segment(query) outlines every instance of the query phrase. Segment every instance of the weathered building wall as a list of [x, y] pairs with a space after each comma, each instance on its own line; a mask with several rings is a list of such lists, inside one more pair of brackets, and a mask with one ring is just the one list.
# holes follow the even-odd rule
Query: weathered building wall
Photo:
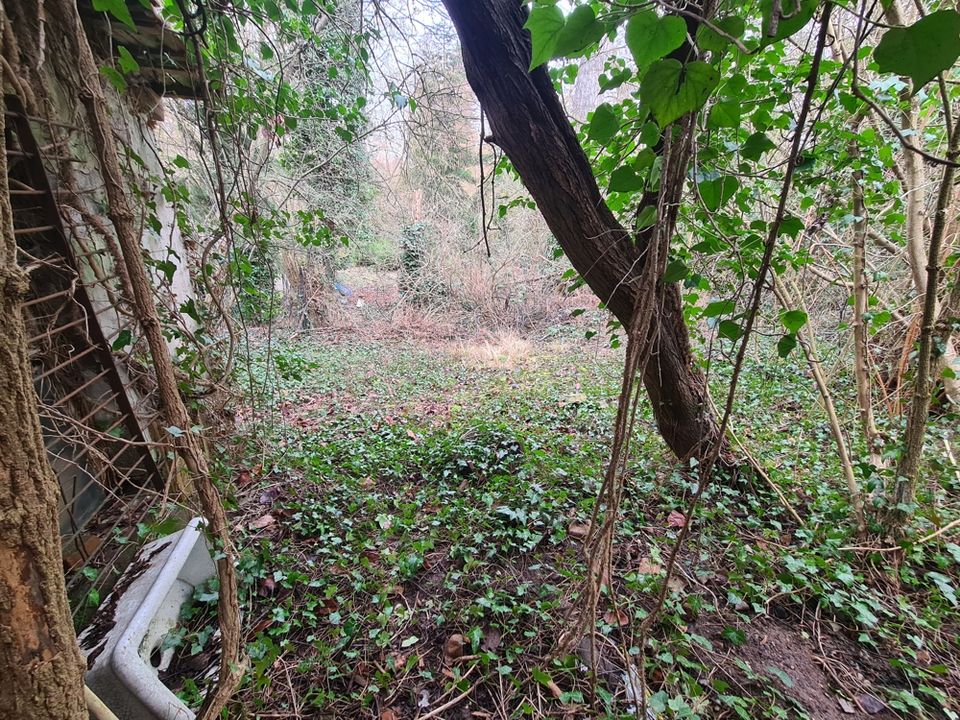
[[[74, 254], [79, 283], [84, 286], [93, 315], [86, 323], [96, 322], [114, 356], [126, 398], [122, 403], [107, 380], [98, 378], [99, 366], [72, 365], [69, 375], [40, 373], [36, 384], [50, 460], [61, 480], [62, 534], [74, 533], [121, 486], [147, 482], [143, 467], [127, 470], [124, 456], [100, 457], [90, 449], [98, 433], [114, 432], [124, 406], [136, 413], [140, 434], [124, 431], [127, 438], [148, 440], [156, 408], [152, 373], [137, 346], [140, 332], [133, 316], [129, 284], [110, 219], [103, 178], [79, 96], [83, 83], [63, 44], [70, 25], [61, 18], [45, 15], [43, 5], [29, 0], [4, 0], [4, 8], [10, 19], [1, 45], [4, 62], [4, 93], [18, 97], [30, 120], [30, 131], [37, 142], [67, 241]], [[158, 301], [172, 311], [166, 317], [192, 324], [176, 310], [194, 294], [187, 265], [187, 249], [175, 220], [175, 207], [163, 194], [164, 174], [155, 146], [153, 125], [162, 120], [162, 106], [156, 90], [157, 75], [131, 73], [127, 78], [123, 93], [104, 83], [130, 197], [142, 234], [142, 247], [150, 261]], [[112, 25], [101, 12], [85, 17], [90, 42], [101, 66], [115, 67], [112, 55], [118, 48]], [[141, 7], [132, 9], [139, 23], [149, 26], [144, 34], [163, 46], [166, 30], [153, 13]], [[86, 340], [72, 331], [43, 339], [35, 351], [45, 353], [52, 343], [60, 343], [55, 352], [68, 357], [74, 350], [62, 344]], [[91, 431], [64, 432], [58, 419], [68, 415]], [[124, 39], [134, 57], [148, 52], [134, 44], [141, 28]], [[45, 401], [64, 397], [64, 383], [80, 390], [66, 403]], [[43, 317], [41, 325], [54, 331], [64, 322], [54, 317]], [[74, 302], [66, 311], [76, 313], [79, 306]], [[143, 57], [142, 66], [149, 70], [149, 57]], [[104, 475], [103, 467], [117, 465]]]

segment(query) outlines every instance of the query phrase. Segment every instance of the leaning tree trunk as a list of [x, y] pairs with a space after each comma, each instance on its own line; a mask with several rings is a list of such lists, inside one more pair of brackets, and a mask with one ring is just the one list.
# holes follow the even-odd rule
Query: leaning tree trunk
[[[85, 666], [78, 647], [65, 590], [57, 515], [59, 487], [46, 458], [26, 346], [26, 335], [20, 308], [21, 297], [27, 287], [27, 276], [18, 268], [8, 192], [6, 151], [0, 152], [0, 333], [0, 679], [0, 715], [21, 720], [80, 720], [86, 718], [82, 678]], [[0, 136], [5, 121], [0, 113]]]
[[[460, 37], [466, 75], [492, 128], [492, 141], [503, 149], [533, 197], [549, 227], [578, 273], [625, 327], [630, 327], [644, 255], [644, 238], [636, 242], [604, 203], [588, 160], [565, 113], [544, 66], [528, 72], [531, 54], [529, 35], [523, 28], [526, 10], [519, 0], [443, 0]], [[661, 434], [680, 459], [703, 452], [717, 436], [717, 425], [710, 411], [705, 380], [693, 359], [678, 286], [665, 287], [652, 354], [643, 378]]]

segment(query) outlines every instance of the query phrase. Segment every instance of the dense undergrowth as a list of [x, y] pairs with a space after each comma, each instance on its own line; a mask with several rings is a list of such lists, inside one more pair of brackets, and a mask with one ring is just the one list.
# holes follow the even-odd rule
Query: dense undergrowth
[[[248, 717], [634, 717], [637, 711], [640, 675], [630, 669], [643, 656], [649, 718], [958, 717], [959, 547], [946, 536], [886, 553], [845, 549], [857, 545], [828, 426], [819, 414], [809, 379], [789, 361], [752, 360], [736, 414], [735, 428], [805, 522], [799, 527], [763, 480], [731, 477], [707, 490], [670, 587], [665, 609], [641, 653], [638, 625], [652, 608], [665, 562], [695, 487], [695, 468], [676, 468], [647, 417], [639, 428], [610, 587], [597, 621], [597, 637], [570, 656], [551, 655], [583, 574], [582, 540], [606, 460], [622, 356], [596, 345], [562, 344], [538, 351], [465, 353], [460, 346], [324, 344], [297, 340], [254, 352], [253, 381], [270, 406], [243, 420], [251, 436], [233, 470], [237, 486], [233, 512], [243, 553], [241, 572], [250, 673], [239, 701]], [[917, 535], [956, 516], [959, 479], [951, 469], [932, 461], [927, 492], [936, 516], [917, 520]], [[201, 601], [173, 639], [185, 661], [209, 651], [211, 633]], [[195, 696], [191, 680], [180, 691]]]

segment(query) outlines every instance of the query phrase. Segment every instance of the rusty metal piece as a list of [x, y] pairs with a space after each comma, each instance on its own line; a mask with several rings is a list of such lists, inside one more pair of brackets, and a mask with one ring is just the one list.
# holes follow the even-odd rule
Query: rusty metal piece
[[60, 363], [56, 366], [47, 370], [40, 374], [33, 377], [35, 381], [44, 379], [69, 366], [81, 359], [97, 351], [96, 346], [91, 346], [84, 350], [78, 354], [72, 356], [66, 360]]
[[19, 236], [42, 233], [43, 232], [47, 232], [55, 229], [55, 225], [43, 225], [45, 226], [40, 226], [25, 228], [14, 228], [14, 236]]
[[[115, 337], [137, 324], [120, 313], [122, 309], [95, 304], [87, 286], [110, 289], [120, 273], [93, 278], [91, 272], [102, 275], [110, 267], [94, 258], [106, 252], [70, 243], [58, 199], [60, 192], [51, 188], [46, 168], [53, 163], [75, 160], [63, 155], [67, 147], [59, 141], [49, 147], [60, 155], [49, 154], [38, 146], [30, 125], [31, 120], [55, 135], [51, 127], [74, 127], [26, 115], [17, 97], [5, 96], [8, 154], [17, 162], [8, 164], [8, 188], [15, 203], [14, 226], [20, 264], [30, 269], [31, 292], [21, 305], [35, 335], [29, 339], [34, 379], [47, 401], [41, 404], [49, 449], [85, 472], [75, 474], [73, 483], [64, 475], [62, 519], [65, 543], [76, 543], [85, 536], [78, 501], [94, 483], [103, 488], [108, 499], [89, 523], [104, 541], [92, 553], [81, 552], [71, 569], [93, 562], [101, 569], [95, 582], [79, 572], [67, 577], [70, 591], [108, 584], [121, 558], [122, 545], [108, 541], [116, 534], [136, 538], [135, 524], [147, 516], [156, 502], [148, 487], [163, 488], [164, 479], [144, 432], [153, 415], [150, 396], [139, 397], [134, 406], [99, 317], [110, 310], [117, 313]], [[92, 425], [98, 414], [109, 427], [105, 431]], [[74, 603], [74, 613], [83, 609], [83, 603]], [[84, 393], [83, 403], [73, 402]], [[73, 235], [83, 234], [78, 226]], [[62, 442], [71, 448], [64, 452]]]
[[58, 291], [41, 297], [31, 299], [22, 303], [21, 304], [21, 309], [25, 309], [37, 304], [61, 297], [72, 296], [73, 292], [72, 289]]
[[42, 339], [51, 339], [58, 334], [67, 330], [87, 323], [87, 318], [82, 317], [64, 325], [57, 326], [28, 339], [28, 344], [32, 344]]

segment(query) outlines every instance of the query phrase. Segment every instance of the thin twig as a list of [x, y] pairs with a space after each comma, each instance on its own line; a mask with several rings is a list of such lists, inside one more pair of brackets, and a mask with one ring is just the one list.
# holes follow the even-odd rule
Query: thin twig
[[428, 720], [439, 715], [441, 713], [457, 704], [463, 700], [474, 691], [479, 683], [479, 682], [470, 686], [468, 689], [444, 704], [432, 710], [425, 715], [419, 716], [418, 720]]
[[[838, 549], [845, 551], [868, 552], [887, 553], [901, 551], [905, 548], [901, 546], [873, 547], [871, 546], [843, 546]], [[913, 546], [924, 544], [952, 530], [960, 525], [960, 519], [956, 519], [936, 531], [925, 536], [912, 543]]]

